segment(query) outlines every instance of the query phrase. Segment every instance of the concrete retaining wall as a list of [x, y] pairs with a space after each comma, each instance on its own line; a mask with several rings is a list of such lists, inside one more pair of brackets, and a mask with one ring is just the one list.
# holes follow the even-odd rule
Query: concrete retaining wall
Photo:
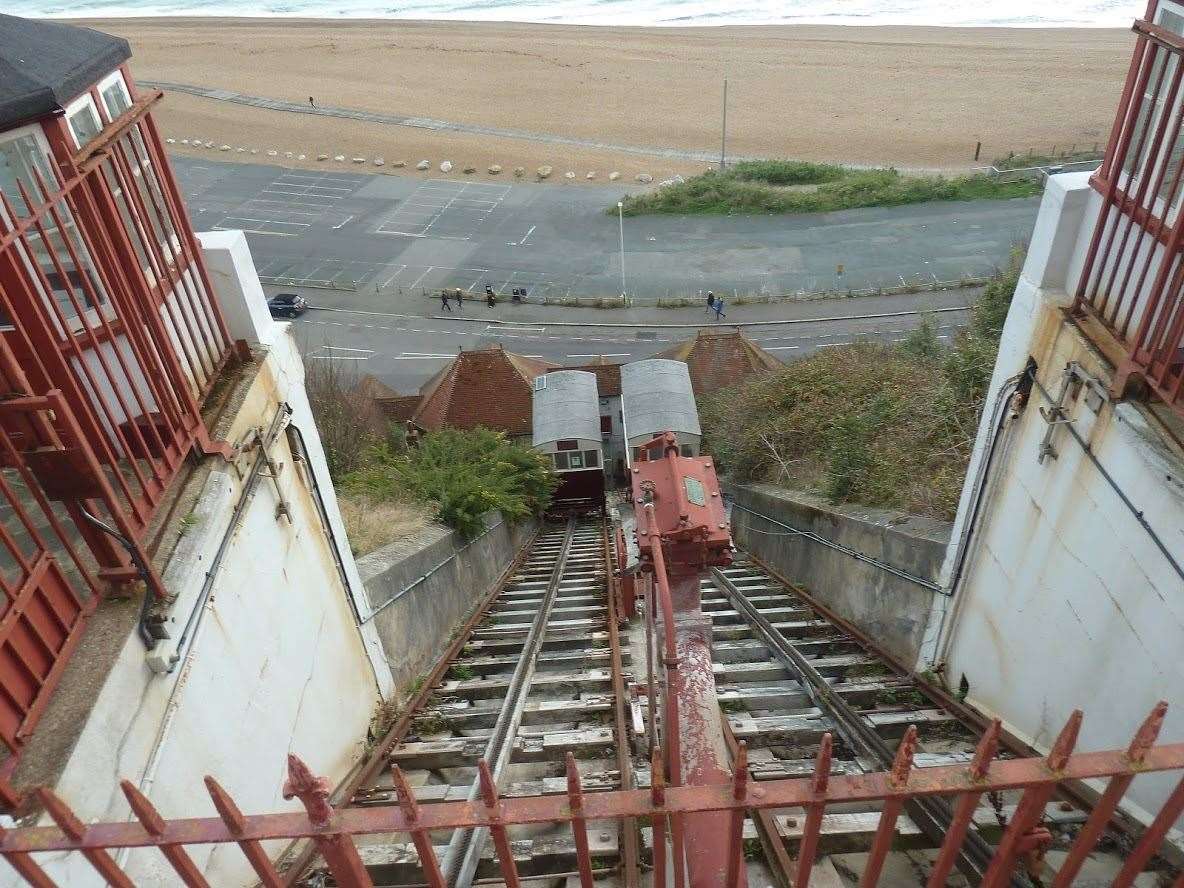
[[885, 649], [910, 665], [916, 660], [935, 593], [931, 590], [790, 531], [743, 509], [748, 509], [801, 531], [809, 531], [937, 584], [950, 532], [949, 523], [866, 507], [835, 506], [816, 496], [769, 485], [738, 485], [724, 482], [725, 493], [737, 507], [732, 510], [733, 535], [738, 546], [761, 559], [789, 579], [801, 584], [830, 608], [865, 631]]
[[427, 672], [450, 645], [454, 632], [474, 610], [534, 531], [534, 522], [510, 523], [495, 512], [486, 515], [486, 531], [470, 542], [443, 527], [433, 525], [408, 538], [392, 544], [358, 559], [358, 566], [374, 615], [372, 619], [381, 639], [394, 680], [397, 697], [406, 697], [417, 678]]

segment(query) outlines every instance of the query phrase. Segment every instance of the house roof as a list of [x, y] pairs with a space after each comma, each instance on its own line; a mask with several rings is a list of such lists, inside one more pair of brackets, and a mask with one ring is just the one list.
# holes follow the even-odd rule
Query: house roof
[[361, 377], [356, 387], [358, 394], [365, 398], [381, 401], [400, 397], [399, 393], [388, 385], [372, 375], [367, 374]]
[[412, 419], [418, 409], [421, 399], [421, 395], [412, 395], [386, 399], [381, 399], [378, 403], [385, 417], [397, 422], [404, 422]]
[[687, 363], [694, 393], [698, 396], [731, 386], [751, 375], [780, 369], [784, 364], [737, 331], [700, 330], [694, 338], [679, 343], [659, 353], [656, 357], [682, 361]]
[[530, 435], [532, 426], [532, 395], [534, 378], [557, 365], [509, 353], [499, 346], [488, 349], [463, 352], [421, 388], [421, 400], [412, 420], [429, 431], [444, 427], [468, 429], [482, 427], [505, 432], [513, 436]]
[[52, 21], [36, 20], [0, 14], [0, 131], [19, 123], [48, 115], [67, 104], [130, 57], [132, 52], [127, 41], [95, 30]]
[[559, 367], [554, 368], [547, 372], [554, 372], [558, 370], [578, 370], [592, 373], [596, 376], [599, 398], [621, 396], [621, 364], [604, 363], [602, 358], [599, 362], [582, 365]]

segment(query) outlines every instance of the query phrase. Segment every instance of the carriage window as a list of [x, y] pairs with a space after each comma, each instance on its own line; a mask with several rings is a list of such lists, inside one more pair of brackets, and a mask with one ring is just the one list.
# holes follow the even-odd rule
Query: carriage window
[[599, 467], [599, 452], [595, 450], [588, 450], [583, 452], [584, 462], [585, 467], [590, 468], [595, 468]]
[[565, 470], [569, 467], [568, 454], [563, 452], [555, 452], [553, 456], [555, 467], [556, 469]]
[[571, 451], [578, 450], [578, 442], [574, 440], [561, 440], [556, 442], [556, 449], [560, 451]]
[[691, 445], [687, 444], [682, 444], [680, 447], [680, 452], [681, 456], [686, 457], [690, 457], [694, 456], [693, 450]]
[[578, 451], [568, 453], [570, 469], [579, 469], [584, 467], [583, 458], [582, 454]]
[[72, 104], [66, 111], [68, 125], [78, 147], [83, 147], [102, 131], [103, 126], [93, 100], [90, 95], [86, 94]]

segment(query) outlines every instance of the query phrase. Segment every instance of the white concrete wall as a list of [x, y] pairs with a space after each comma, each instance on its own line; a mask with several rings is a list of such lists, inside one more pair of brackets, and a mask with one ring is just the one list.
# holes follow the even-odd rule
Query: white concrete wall
[[[956, 688], [964, 675], [969, 684], [968, 702], [1003, 719], [1009, 728], [1037, 747], [1046, 749], [1075, 707], [1086, 712], [1078, 749], [1122, 748], [1156, 701], [1164, 698], [1172, 705], [1160, 739], [1179, 743], [1184, 734], [1184, 583], [1148, 534], [1064, 427], [1052, 438], [1059, 457], [1038, 462], [1039, 445], [1048, 427], [1037, 408], [1048, 406], [1036, 390], [1026, 408], [1006, 424], [999, 439], [993, 472], [968, 551], [962, 579], [952, 599], [938, 596], [920, 658], [921, 668], [944, 662], [948, 682]], [[1072, 174], [1051, 179], [1005, 330], [969, 475], [973, 482], [992, 434], [992, 406], [1006, 379], [1021, 371], [1030, 354], [1039, 362], [1038, 379], [1056, 396], [1065, 364], [1076, 360], [1093, 376], [1107, 377], [1108, 367], [1063, 315], [1096, 217], [1098, 202], [1083, 175]], [[1106, 403], [1096, 416], [1079, 397], [1069, 402], [1068, 413], [1100, 462], [1178, 559], [1184, 557], [1184, 457], [1140, 405]], [[1157, 809], [1178, 778], [1147, 776], [1138, 779], [1127, 797], [1143, 808]], [[958, 541], [968, 523], [972, 483], [968, 483], [959, 509], [944, 570], [947, 582], [954, 570]]]
[[[390, 693], [392, 683], [374, 627], [359, 627], [355, 610], [368, 617], [369, 605], [348, 545], [304, 388], [302, 359], [287, 326], [245, 309], [234, 316], [259, 320], [253, 333], [240, 323], [234, 335], [271, 343], [228, 433], [230, 442], [242, 442], [255, 427], [267, 427], [283, 402], [292, 407], [291, 423], [302, 430], [309, 457], [306, 467], [298, 471], [288, 436], [281, 433], [269, 452], [281, 468], [277, 484], [264, 477], [231, 540], [197, 628], [172, 672], [153, 671], [151, 657], [134, 632], [124, 644], [55, 789], [84, 820], [123, 820], [131, 814], [117, 783], [124, 777], [139, 785], [165, 817], [214, 816], [201, 777], [213, 774], [246, 812], [297, 810], [300, 804], [281, 799], [287, 754], [292, 751], [336, 784], [363, 754], [369, 724], [381, 694]], [[177, 597], [168, 626], [174, 638], [161, 648], [175, 647], [242, 492], [253, 453], [247, 452], [234, 465], [216, 460], [190, 523], [164, 570], [166, 584]], [[236, 846], [188, 848], [212, 885], [249, 886], [257, 881]], [[127, 854], [126, 870], [137, 885], [180, 884], [157, 850]], [[102, 882], [78, 855], [46, 855], [41, 862], [60, 885], [99, 886]], [[318, 480], [350, 588], [343, 585], [309, 481]], [[291, 510], [290, 522], [275, 513], [281, 494]], [[248, 251], [238, 273], [253, 274]], [[18, 884], [9, 869], [0, 884]]]

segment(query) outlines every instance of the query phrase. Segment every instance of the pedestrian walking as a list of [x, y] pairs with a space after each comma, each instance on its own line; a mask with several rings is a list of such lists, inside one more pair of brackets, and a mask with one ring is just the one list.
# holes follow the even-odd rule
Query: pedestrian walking
[[491, 308], [495, 307], [496, 303], [496, 297], [491, 285], [486, 285], [485, 291], [487, 306]]
[[310, 107], [315, 109], [315, 105], [314, 98], [310, 96], [308, 100]]
[[455, 289], [454, 294], [458, 310], [463, 311], [463, 297], [464, 291], [459, 287]]
[[709, 314], [713, 311], [715, 303], [715, 298], [712, 291], [708, 291], [706, 298], [706, 307], [705, 314]]
[[716, 297], [714, 301], [713, 307], [716, 317], [717, 322], [726, 316], [724, 313], [724, 301], [723, 297]]
[[452, 310], [449, 299], [449, 293], [446, 288], [441, 290], [442, 308], [450, 312], [451, 314]]
[[522, 300], [522, 296], [521, 292], [519, 288], [513, 288], [512, 293], [512, 303], [519, 304]]

